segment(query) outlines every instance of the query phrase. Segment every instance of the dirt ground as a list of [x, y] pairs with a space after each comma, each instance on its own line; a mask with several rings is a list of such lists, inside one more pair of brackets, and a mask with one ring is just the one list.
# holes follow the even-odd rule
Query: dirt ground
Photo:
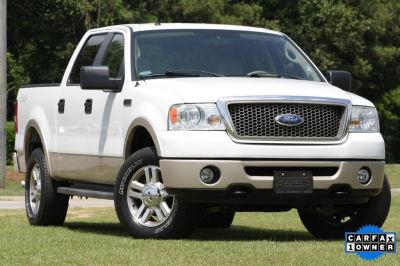
[[25, 176], [23, 173], [19, 173], [15, 171], [14, 170], [12, 167], [7, 167], [6, 174], [6, 182], [9, 181], [19, 181], [24, 180]]

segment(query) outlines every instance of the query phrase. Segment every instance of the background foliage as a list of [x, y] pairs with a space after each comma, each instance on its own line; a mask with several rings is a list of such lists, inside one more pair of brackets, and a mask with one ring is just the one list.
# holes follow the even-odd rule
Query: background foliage
[[14, 149], [15, 137], [15, 126], [13, 122], [7, 122], [6, 125], [6, 130], [7, 148], [7, 154], [6, 161], [7, 165], [12, 165], [13, 163], [12, 153]]
[[[380, 113], [382, 131], [385, 137], [388, 161], [400, 161], [400, 1], [396, 0], [271, 0], [267, 1], [203, 0], [77, 0], [14, 0], [8, 2], [8, 86], [10, 103], [14, 101], [19, 86], [26, 83], [51, 82], [59, 82], [70, 56], [81, 37], [87, 29], [120, 23], [167, 22], [189, 22], [237, 24], [262, 27], [283, 31], [299, 44], [318, 66], [324, 71], [331, 69], [341, 69], [350, 71], [353, 76], [353, 91], [369, 99], [377, 104]], [[12, 112], [10, 107], [9, 118]]]

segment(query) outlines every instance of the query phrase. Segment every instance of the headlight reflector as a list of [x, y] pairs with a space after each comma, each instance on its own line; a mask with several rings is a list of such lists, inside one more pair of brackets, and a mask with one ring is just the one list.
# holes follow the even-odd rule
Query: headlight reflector
[[200, 121], [201, 117], [201, 113], [198, 107], [194, 105], [189, 105], [185, 106], [182, 106], [177, 109], [178, 120], [184, 128], [191, 128], [196, 126]]
[[353, 106], [352, 111], [351, 121], [349, 127], [349, 132], [379, 132], [379, 121], [378, 114], [376, 108], [372, 107], [360, 106]]
[[168, 128], [170, 130], [225, 130], [225, 127], [222, 122], [222, 118], [218, 109], [215, 104], [181, 104], [179, 105], [174, 105], [169, 109]]

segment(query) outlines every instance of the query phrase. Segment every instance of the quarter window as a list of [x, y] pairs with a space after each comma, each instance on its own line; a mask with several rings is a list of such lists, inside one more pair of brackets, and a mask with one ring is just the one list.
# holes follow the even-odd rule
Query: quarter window
[[122, 64], [124, 57], [124, 38], [122, 34], [115, 34], [108, 48], [102, 64], [108, 66], [109, 68], [110, 77], [113, 78], [122, 77], [123, 75], [123, 64]]

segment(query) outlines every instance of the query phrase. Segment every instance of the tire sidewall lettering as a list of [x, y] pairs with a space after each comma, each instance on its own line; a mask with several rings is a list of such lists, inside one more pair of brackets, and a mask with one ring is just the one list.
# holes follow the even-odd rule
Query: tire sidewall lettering
[[158, 234], [162, 232], [169, 227], [169, 226], [172, 222], [173, 220], [172, 218], [173, 214], [171, 214], [170, 217], [168, 217], [167, 221], [155, 230], [155, 234]]
[[118, 192], [119, 195], [123, 196], [125, 191], [126, 183], [131, 176], [132, 172], [139, 166], [143, 164], [143, 159], [139, 159], [129, 166], [128, 168], [125, 172], [121, 180]]
[[[137, 169], [146, 165], [148, 164], [142, 159], [138, 159], [131, 164], [126, 169], [123, 175], [119, 184], [118, 191], [118, 195], [123, 199], [126, 193], [127, 185]], [[147, 228], [144, 230], [153, 230], [154, 235], [155, 234], [160, 234], [170, 227], [173, 221], [172, 217], [173, 217], [174, 213], [171, 213], [170, 217], [162, 224], [160, 226], [152, 228]]]

